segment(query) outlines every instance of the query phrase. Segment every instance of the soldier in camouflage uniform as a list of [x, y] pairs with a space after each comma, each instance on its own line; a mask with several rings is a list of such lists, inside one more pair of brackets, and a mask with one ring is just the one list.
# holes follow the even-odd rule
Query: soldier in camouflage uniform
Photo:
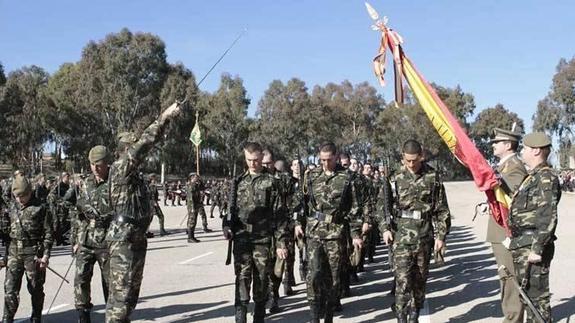
[[23, 175], [17, 175], [12, 184], [12, 190], [15, 200], [11, 205], [9, 210], [10, 222], [10, 242], [6, 275], [4, 286], [5, 290], [3, 322], [9, 323], [14, 321], [14, 317], [19, 305], [19, 295], [23, 275], [26, 274], [27, 287], [31, 297], [32, 309], [31, 322], [41, 322], [42, 311], [45, 296], [43, 287], [45, 280], [45, 270], [48, 265], [53, 241], [52, 217], [46, 207], [37, 199], [33, 195], [32, 186]]
[[146, 156], [160, 138], [169, 120], [176, 116], [180, 111], [179, 103], [175, 103], [163, 111], [159, 118], [146, 128], [139, 139], [131, 132], [119, 134], [118, 158], [112, 165], [110, 172], [111, 205], [114, 213], [114, 217], [108, 230], [106, 240], [109, 244], [110, 286], [105, 319], [107, 323], [121, 323], [130, 322], [129, 318], [137, 303], [141, 286], [147, 248], [146, 232], [151, 221], [151, 206], [148, 187], [143, 178], [139, 176], [138, 168], [144, 161]]
[[164, 215], [159, 205], [158, 201], [160, 200], [159, 196], [159, 192], [156, 185], [156, 174], [149, 174], [149, 189], [152, 206], [152, 211], [153, 215], [157, 216], [159, 224], [160, 232], [160, 237], [168, 234], [165, 229], [164, 224]]
[[196, 243], [201, 242], [195, 236], [195, 231], [198, 215], [199, 214], [202, 219], [204, 233], [212, 232], [212, 230], [208, 228], [208, 223], [202, 199], [202, 192], [206, 189], [198, 174], [194, 173], [189, 173], [189, 181], [187, 189], [187, 196], [186, 200], [188, 215], [187, 229], [188, 233], [188, 243]]
[[218, 181], [214, 181], [211, 188], [210, 189], [210, 195], [212, 202], [210, 203], [212, 203], [210, 207], [210, 218], [214, 218], [213, 213], [216, 206], [217, 206], [220, 213], [222, 213], [222, 201], [223, 197], [222, 193], [223, 187], [223, 183], [222, 183]]
[[[509, 196], [513, 196], [513, 194], [527, 175], [527, 171], [516, 153], [521, 136], [519, 132], [512, 131], [496, 128], [494, 130], [495, 136], [491, 141], [494, 155], [500, 159], [496, 169], [501, 176], [501, 186]], [[506, 280], [515, 278], [500, 277], [501, 308], [504, 315], [503, 323], [518, 323], [523, 322], [523, 313], [524, 311], [519, 292], [512, 283]], [[489, 216], [486, 240], [491, 243], [494, 255], [498, 266], [504, 265], [512, 273], [514, 272], [513, 257], [512, 259], [511, 251], [507, 249], [503, 243], [506, 238], [505, 229], [498, 224], [492, 216]]]
[[[515, 193], [512, 202], [508, 222], [512, 235], [511, 242], [509, 248], [512, 252], [516, 278], [520, 284], [524, 278], [529, 281], [525, 287], [526, 292], [546, 322], [552, 322], [550, 302], [549, 280], [550, 264], [554, 254], [555, 233], [558, 221], [557, 206], [561, 197], [561, 191], [558, 179], [547, 162], [551, 149], [551, 140], [545, 133], [535, 132], [525, 136], [523, 142], [522, 159], [530, 170], [527, 177], [523, 181]], [[533, 312], [527, 308], [527, 322], [536, 322]]]
[[47, 186], [46, 185], [46, 179], [44, 174], [39, 174], [36, 178], [36, 185], [34, 190], [34, 194], [36, 198], [40, 200], [43, 203], [47, 203], [47, 199], [50, 192]]
[[306, 222], [307, 256], [309, 263], [307, 279], [307, 298], [310, 305], [311, 322], [319, 322], [320, 316], [324, 316], [325, 322], [332, 322], [334, 308], [339, 300], [341, 291], [340, 280], [343, 250], [344, 230], [349, 227], [353, 245], [360, 248], [364, 245], [361, 236], [363, 216], [357, 213], [361, 208], [353, 193], [351, 175], [337, 163], [338, 157], [336, 148], [333, 143], [325, 143], [319, 147], [319, 157], [322, 167], [313, 169], [306, 174], [304, 191], [309, 211], [305, 221], [300, 215], [296, 221], [295, 234], [298, 238], [304, 236], [301, 224]]
[[76, 213], [73, 219], [74, 234], [72, 235], [71, 242], [73, 246], [73, 252], [76, 258], [76, 269], [74, 281], [74, 293], [75, 307], [78, 311], [79, 323], [91, 323], [90, 312], [93, 307], [91, 300], [91, 281], [95, 263], [98, 263], [101, 274], [102, 288], [105, 302], [108, 298], [109, 286], [109, 253], [106, 238], [107, 230], [113, 215], [110, 203], [110, 189], [108, 179], [111, 156], [105, 146], [97, 145], [89, 151], [88, 157], [92, 174], [81, 182], [78, 186], [76, 200]]
[[[391, 208], [382, 204], [378, 208], [377, 219], [381, 226], [384, 240], [387, 245], [393, 242], [393, 257], [396, 285], [395, 303], [393, 309], [397, 316], [398, 322], [406, 322], [409, 311], [409, 323], [418, 322], [419, 313], [424, 304], [425, 296], [425, 289], [432, 249], [438, 251], [442, 249], [447, 230], [447, 225], [450, 214], [444, 188], [436, 171], [423, 162], [422, 147], [416, 140], [408, 140], [402, 145], [402, 159], [403, 167], [391, 178], [395, 183], [396, 198], [394, 202], [397, 216], [394, 220], [396, 227], [396, 232], [392, 234], [392, 226], [389, 220], [390, 214], [386, 214]], [[380, 197], [379, 203], [390, 202]]]
[[[275, 203], [279, 204], [273, 208], [276, 209], [276, 217], [281, 218], [286, 220], [280, 225], [285, 225], [286, 234], [285, 247], [289, 251], [289, 245], [293, 245], [293, 232], [289, 232], [290, 222], [290, 207], [288, 203], [292, 194], [290, 177], [283, 173], [278, 172], [275, 168], [275, 160], [272, 150], [268, 148], [263, 150], [263, 154], [262, 165], [266, 170], [270, 174], [277, 180], [278, 186], [278, 198]], [[270, 262], [270, 289], [271, 303], [269, 309], [270, 313], [277, 313], [281, 311], [279, 304], [279, 290], [283, 275], [286, 270], [286, 259], [279, 259], [272, 252]], [[289, 282], [286, 278], [283, 282], [285, 295], [293, 295], [293, 291]], [[271, 249], [278, 243], [274, 240]]]
[[[255, 303], [254, 314], [254, 322], [264, 322], [265, 307], [268, 296], [269, 271], [271, 258], [270, 253], [274, 251], [279, 259], [287, 258], [286, 242], [285, 219], [280, 218], [278, 213], [279, 183], [262, 165], [262, 147], [256, 143], [248, 143], [244, 148], [244, 154], [248, 170], [235, 180], [233, 187], [236, 191], [229, 194], [236, 197], [230, 206], [230, 213], [223, 221], [223, 231], [226, 239], [233, 239], [234, 270], [236, 275], [235, 286], [235, 322], [246, 322], [247, 305], [250, 299], [250, 286], [253, 279], [253, 298]], [[276, 250], [271, 250], [273, 238], [276, 243]]]
[[67, 197], [66, 194], [71, 187], [70, 182], [70, 173], [64, 172], [60, 175], [60, 180], [52, 190], [49, 195], [48, 199], [54, 219], [54, 223], [53, 225], [55, 234], [54, 237], [56, 245], [60, 245], [69, 244], [66, 240], [66, 234], [71, 228], [71, 224], [69, 212], [70, 207], [75, 203], [75, 200], [67, 198], [74, 195], [67, 194], [69, 195]]

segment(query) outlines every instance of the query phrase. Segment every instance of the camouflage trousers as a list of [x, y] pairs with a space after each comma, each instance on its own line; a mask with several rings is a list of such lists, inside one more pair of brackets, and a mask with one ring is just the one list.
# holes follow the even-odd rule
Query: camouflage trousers
[[430, 242], [421, 242], [415, 245], [397, 244], [393, 246], [394, 277], [396, 282], [395, 307], [398, 313], [407, 311], [410, 301], [413, 308], [423, 308], [425, 297], [426, 282], [428, 275], [432, 248], [433, 246], [431, 240]]
[[198, 212], [202, 219], [203, 229], [207, 228], [208, 223], [207, 222], [206, 212], [205, 211], [203, 205], [197, 205], [192, 208], [188, 208], [188, 218], [187, 225], [189, 232], [194, 233], [197, 222], [198, 214]]
[[76, 255], [76, 269], [74, 281], [74, 292], [75, 308], [89, 310], [94, 306], [91, 302], [91, 282], [96, 261], [98, 263], [101, 273], [102, 288], [105, 300], [107, 303], [109, 288], [109, 255], [108, 248], [96, 248], [80, 245]]
[[306, 278], [307, 288], [307, 296], [308, 302], [318, 304], [326, 302], [332, 307], [340, 298], [341, 290], [340, 272], [342, 264], [342, 254], [343, 252], [342, 241], [338, 239], [328, 240], [309, 238], [307, 240], [308, 273]]
[[147, 248], [147, 241], [145, 236], [145, 232], [138, 232], [139, 237], [131, 240], [134, 242], [122, 241], [112, 241], [109, 248], [110, 256], [109, 262], [110, 276], [109, 296], [106, 307], [105, 323], [123, 323], [130, 322], [129, 318], [137, 303], [142, 282]]
[[220, 200], [218, 199], [214, 199], [211, 204], [210, 209], [210, 216], [213, 217], [213, 213], [215, 208], [218, 207], [220, 214], [222, 213], [222, 209]]
[[152, 210], [153, 214], [154, 215], [158, 217], [160, 232], [164, 232], [165, 231], [164, 222], [164, 215], [160, 207], [157, 203], [154, 203]]
[[235, 306], [248, 305], [250, 298], [250, 288], [253, 280], [253, 298], [255, 303], [265, 303], [268, 298], [269, 272], [271, 258], [270, 253], [271, 244], [256, 244], [246, 241], [234, 242], [233, 249], [235, 278]]
[[[546, 322], [552, 322], [552, 316], [550, 302], [549, 280], [550, 264], [554, 254], [554, 244], [552, 243], [545, 247], [542, 256], [542, 261], [538, 263], [528, 266], [527, 258], [531, 250], [530, 246], [511, 250], [515, 269], [515, 275], [517, 280], [520, 284], [524, 277], [528, 276], [528, 282], [525, 288], [526, 293], [532, 301], [543, 317]], [[526, 322], [537, 322], [533, 314], [529, 308], [525, 305], [526, 313]]]
[[[270, 254], [269, 272], [271, 285], [271, 290], [274, 298], [279, 298], [279, 289], [282, 282], [283, 282], [284, 286], [292, 282], [293, 281], [295, 283], [294, 273], [293, 272], [295, 260], [295, 245], [293, 239], [288, 239], [286, 244], [286, 248], [288, 252], [286, 259], [278, 259], [274, 249], [273, 251], [273, 247]], [[275, 275], [280, 272], [282, 272], [280, 276]]]
[[5, 292], [4, 301], [4, 321], [9, 321], [13, 319], [18, 308], [20, 299], [19, 295], [24, 273], [27, 281], [27, 289], [31, 296], [32, 309], [32, 313], [31, 317], [39, 319], [41, 318], [45, 295], [43, 286], [45, 282], [46, 272], [37, 266], [36, 258], [41, 258], [42, 252], [36, 247], [26, 247], [18, 246], [18, 241], [12, 241], [9, 247], [9, 251], [4, 287]]

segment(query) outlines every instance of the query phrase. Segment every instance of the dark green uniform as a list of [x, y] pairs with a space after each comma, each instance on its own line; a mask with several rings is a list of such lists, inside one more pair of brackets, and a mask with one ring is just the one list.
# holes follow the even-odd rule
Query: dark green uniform
[[[549, 281], [550, 264], [554, 254], [554, 240], [556, 240], [555, 232], [558, 220], [557, 213], [557, 206], [561, 197], [561, 192], [558, 179], [548, 164], [543, 163], [530, 171], [515, 193], [512, 201], [511, 210], [508, 221], [512, 234], [510, 248], [513, 258], [516, 277], [520, 283], [527, 274], [528, 281], [526, 292], [541, 313], [546, 322], [552, 322], [550, 302]], [[527, 259], [530, 253], [542, 256], [542, 261], [529, 265]], [[536, 322], [532, 312], [527, 308], [527, 322]]]
[[312, 319], [317, 320], [316, 309], [325, 308], [326, 316], [331, 318], [333, 314], [333, 309], [339, 300], [341, 291], [341, 275], [340, 271], [343, 259], [344, 249], [345, 230], [350, 230], [351, 238], [359, 238], [361, 234], [361, 227], [363, 223], [363, 218], [361, 214], [361, 207], [353, 193], [351, 174], [340, 165], [329, 175], [321, 168], [317, 168], [306, 173], [305, 186], [304, 190], [309, 211], [306, 219], [298, 218], [296, 225], [306, 224], [306, 236], [308, 267], [308, 273], [306, 278], [307, 286], [307, 299], [310, 304]]
[[10, 242], [6, 269], [4, 305], [4, 322], [12, 322], [19, 305], [20, 298], [19, 294], [24, 273], [27, 281], [27, 288], [31, 296], [32, 310], [31, 321], [40, 323], [45, 295], [43, 287], [46, 275], [45, 270], [39, 270], [37, 259], [45, 256], [49, 258], [53, 242], [52, 216], [45, 206], [37, 199], [32, 197], [26, 205], [19, 207], [16, 202], [12, 202], [9, 212], [10, 220]]
[[202, 219], [203, 228], [205, 232], [209, 232], [207, 218], [203, 203], [202, 192], [206, 189], [202, 181], [198, 179], [197, 181], [188, 183], [187, 190], [188, 195], [186, 199], [187, 208], [188, 216], [187, 226], [188, 234], [188, 242], [195, 242], [200, 241], [195, 238], [195, 229], [197, 222], [198, 215], [200, 215]]
[[285, 248], [286, 235], [285, 230], [285, 219], [280, 218], [277, 208], [280, 190], [279, 183], [267, 170], [263, 169], [261, 173], [255, 174], [245, 173], [235, 180], [236, 184], [237, 196], [235, 203], [235, 210], [230, 210], [231, 216], [224, 219], [224, 227], [229, 227], [234, 234], [233, 243], [234, 268], [236, 277], [235, 284], [236, 321], [241, 321], [245, 316], [245, 309], [250, 299], [250, 288], [253, 280], [253, 298], [255, 303], [254, 322], [262, 322], [265, 314], [265, 304], [268, 298], [269, 270], [272, 250], [272, 239], [276, 240], [276, 248]]
[[92, 309], [91, 296], [91, 281], [95, 263], [98, 263], [100, 269], [104, 298], [107, 302], [109, 287], [109, 257], [108, 244], [105, 240], [108, 228], [113, 215], [110, 203], [110, 190], [108, 180], [97, 181], [94, 175], [90, 176], [82, 181], [78, 188], [76, 207], [77, 211], [73, 221], [74, 232], [71, 243], [78, 246], [76, 256], [76, 271], [74, 281], [74, 296], [76, 309], [88, 312]]
[[[395, 305], [397, 313], [407, 313], [409, 304], [418, 313], [423, 306], [425, 298], [425, 289], [429, 268], [429, 264], [435, 235], [436, 239], [443, 240], [448, 232], [448, 222], [450, 215], [444, 188], [435, 170], [424, 163], [417, 174], [413, 174], [407, 168], [403, 167], [391, 178], [396, 192], [395, 209], [396, 217], [394, 221], [397, 227], [394, 235], [393, 248], [394, 271], [396, 283]], [[376, 217], [381, 224], [382, 231], [392, 230], [392, 224], [387, 221], [384, 213], [380, 211]], [[378, 210], [384, 210], [380, 206]]]
[[108, 231], [106, 239], [109, 243], [110, 261], [110, 286], [105, 319], [107, 323], [120, 323], [129, 322], [129, 318], [137, 303], [141, 286], [147, 248], [147, 242], [146, 233], [152, 218], [150, 198], [147, 184], [142, 176], [140, 176], [138, 168], [154, 145], [162, 137], [162, 133], [167, 123], [167, 118], [160, 118], [145, 129], [139, 139], [132, 133], [126, 134], [119, 139], [129, 146], [126, 151], [120, 151], [120, 156], [112, 165], [110, 172], [111, 200], [114, 216]]

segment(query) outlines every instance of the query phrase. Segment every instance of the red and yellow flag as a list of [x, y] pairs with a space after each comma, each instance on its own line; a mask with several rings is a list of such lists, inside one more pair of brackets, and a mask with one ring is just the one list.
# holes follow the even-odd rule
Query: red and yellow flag
[[402, 77], [406, 80], [414, 95], [436, 130], [451, 151], [459, 161], [469, 169], [479, 190], [486, 193], [492, 215], [498, 224], [506, 228], [508, 235], [507, 218], [510, 203], [510, 199], [499, 186], [499, 182], [494, 171], [490, 166], [454, 116], [441, 100], [435, 91], [416, 69], [404, 53], [401, 46], [403, 41], [398, 33], [387, 27], [387, 17], [381, 21], [373, 8], [366, 3], [370, 15], [376, 22], [373, 28], [382, 32], [382, 36], [379, 51], [373, 61], [375, 73], [381, 85], [385, 85], [384, 77], [385, 71], [385, 56], [388, 48], [393, 55], [395, 78], [395, 94], [397, 103], [403, 103], [403, 94]]

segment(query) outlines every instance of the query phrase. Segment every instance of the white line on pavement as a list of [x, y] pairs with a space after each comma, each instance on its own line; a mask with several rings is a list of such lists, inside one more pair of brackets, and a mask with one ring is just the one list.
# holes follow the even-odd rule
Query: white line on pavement
[[213, 254], [213, 252], [209, 252], [205, 253], [201, 255], [194, 257], [185, 261], [179, 263], [179, 265], [183, 265], [193, 261], [200, 258], [207, 256], [211, 254]]
[[[50, 309], [51, 313], [52, 312], [62, 308], [69, 306], [69, 304], [62, 304], [55, 306]], [[27, 317], [26, 319], [21, 319], [13, 321], [16, 323], [26, 322], [30, 320]], [[46, 314], [48, 311], [48, 309], [47, 309], [43, 311], [43, 315], [47, 315]]]

